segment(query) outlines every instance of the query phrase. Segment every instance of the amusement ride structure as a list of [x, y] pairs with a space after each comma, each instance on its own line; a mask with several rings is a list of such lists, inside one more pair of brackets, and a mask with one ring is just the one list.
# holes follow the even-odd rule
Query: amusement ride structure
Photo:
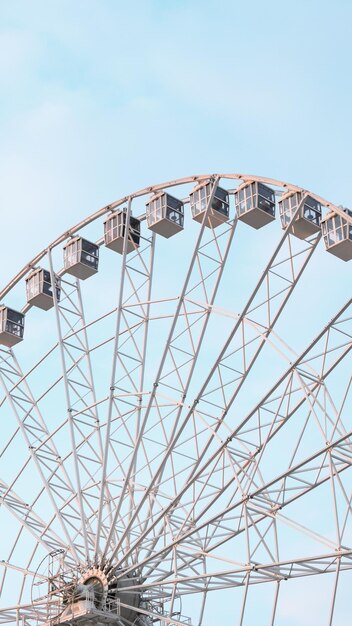
[[[228, 174], [195, 176], [151, 186], [107, 205], [58, 237], [22, 269], [0, 293], [0, 390], [1, 442], [0, 451], [1, 595], [0, 624], [90, 626], [210, 625], [218, 603], [227, 603], [228, 624], [253, 624], [253, 610], [261, 615], [260, 625], [278, 626], [281, 594], [303, 576], [307, 581], [323, 573], [329, 577], [331, 589], [324, 626], [332, 626], [340, 581], [352, 567], [352, 494], [351, 369], [352, 321], [351, 282], [345, 285], [348, 301], [318, 328], [300, 353], [295, 352], [304, 316], [296, 316], [309, 292], [300, 290], [321, 246], [344, 262], [352, 259], [352, 212], [297, 186], [257, 176]], [[253, 243], [245, 251], [245, 233]], [[254, 599], [264, 589], [266, 600]]]

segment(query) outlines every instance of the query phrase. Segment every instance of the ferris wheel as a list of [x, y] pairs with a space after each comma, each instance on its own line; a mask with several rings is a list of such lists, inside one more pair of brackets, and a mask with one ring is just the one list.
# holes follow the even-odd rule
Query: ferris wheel
[[[320, 300], [306, 279], [323, 247], [344, 262], [352, 259], [352, 212], [295, 185], [257, 176], [228, 174], [194, 176], [152, 186], [112, 202], [61, 235], [19, 272], [0, 294], [0, 404], [1, 436], [0, 457], [1, 597], [0, 622], [26, 625], [208, 626], [225, 620], [237, 626], [286, 624], [282, 611], [293, 589], [307, 589], [312, 580], [328, 580], [322, 599], [324, 626], [334, 625], [341, 582], [352, 568], [351, 412], [352, 380], [352, 315], [351, 282], [345, 281], [346, 303], [327, 320], [321, 307], [311, 334], [305, 330], [302, 301], [324, 302], [327, 287], [319, 277]], [[304, 349], [299, 341], [309, 335]]]

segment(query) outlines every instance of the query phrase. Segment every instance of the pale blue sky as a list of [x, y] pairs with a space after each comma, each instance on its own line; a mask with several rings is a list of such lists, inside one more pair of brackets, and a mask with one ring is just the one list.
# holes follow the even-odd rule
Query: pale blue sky
[[[352, 3], [348, 0], [247, 1], [227, 0], [137, 0], [133, 3], [109, 0], [12, 0], [0, 3], [0, 165], [1, 169], [0, 200], [2, 243], [2, 261], [0, 265], [0, 285], [4, 284], [40, 249], [72, 225], [101, 206], [144, 186], [191, 174], [213, 172], [247, 172], [289, 181], [311, 190], [338, 204], [352, 207], [351, 180], [351, 91]], [[351, 268], [326, 254], [318, 259], [329, 271], [326, 289], [316, 307], [326, 307], [325, 321], [333, 312], [336, 300], [345, 298]], [[292, 600], [285, 603], [282, 625], [306, 626], [306, 608]], [[318, 621], [327, 611], [321, 608], [322, 593], [331, 583], [314, 579], [310, 601]], [[210, 619], [226, 623], [229, 603], [213, 607]], [[332, 275], [340, 267], [341, 287]], [[345, 626], [344, 612], [337, 625]], [[320, 279], [318, 261], [315, 276]]]

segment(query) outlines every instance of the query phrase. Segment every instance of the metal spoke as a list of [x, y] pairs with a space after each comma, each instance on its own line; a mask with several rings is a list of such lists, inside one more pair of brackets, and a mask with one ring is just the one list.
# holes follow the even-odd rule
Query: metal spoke
[[[289, 384], [295, 371], [299, 370], [300, 378], [311, 361], [315, 360], [314, 350], [319, 350], [322, 342], [329, 338], [329, 350], [334, 356], [334, 361], [324, 359], [323, 370], [319, 372], [319, 378], [314, 378], [308, 370], [304, 376], [309, 379], [309, 396], [323, 387], [325, 380], [349, 353], [352, 347], [352, 336], [349, 331], [351, 301], [350, 299], [312, 343], [279, 380], [259, 404], [214, 453], [180, 493], [180, 499], [190, 489], [192, 493], [191, 501], [194, 501], [193, 481], [199, 479], [202, 489], [204, 481], [204, 471], [208, 468], [209, 476], [213, 476], [214, 464], [220, 455], [228, 454], [233, 462], [238, 464], [241, 472], [248, 467], [256, 469], [255, 456], [263, 456], [266, 447], [288, 420], [292, 418], [307, 399], [305, 387], [294, 388]], [[210, 511], [216, 500], [233, 484], [234, 478], [232, 471], [226, 484], [221, 483], [215, 492], [210, 492], [207, 502], [202, 501], [202, 508], [195, 520], [199, 521], [189, 529], [183, 524], [184, 532], [159, 552], [155, 550], [151, 557], [145, 559], [145, 563], [150, 562], [155, 566], [158, 556], [164, 559], [167, 551], [210, 524], [218, 523], [217, 529], [226, 524], [226, 517], [230, 519], [235, 508], [241, 508], [244, 502], [250, 501], [251, 507], [258, 506], [260, 510], [259, 517], [264, 518], [267, 510], [272, 511], [272, 505], [277, 510], [313, 489], [329, 479], [330, 473], [326, 458], [329, 451], [333, 449], [339, 473], [351, 465], [351, 452], [347, 455], [345, 445], [350, 440], [352, 433], [348, 432], [341, 437], [337, 437], [311, 456], [290, 467], [282, 474], [274, 478], [269, 482], [251, 491], [250, 485], [246, 485], [246, 493], [239, 493], [239, 498], [215, 516], [200, 522], [201, 518]], [[250, 421], [256, 422], [257, 428], [252, 432], [253, 444], [247, 453], [234, 445], [237, 441], [241, 441], [241, 430], [247, 428]], [[262, 410], [269, 411], [272, 416], [270, 427], [264, 426], [264, 437], [261, 431]], [[285, 487], [278, 499], [277, 486], [284, 482]], [[292, 396], [293, 402], [287, 401], [287, 395]], [[306, 475], [301, 480], [302, 467]], [[344, 337], [343, 343], [340, 336]], [[270, 403], [272, 397], [272, 407]]]
[[[163, 475], [168, 457], [177, 446], [182, 433], [193, 413], [203, 418], [206, 424], [213, 420], [215, 433], [219, 430], [244, 382], [261, 351], [274, 326], [316, 247], [321, 236], [316, 237], [313, 242], [305, 245], [300, 253], [302, 257], [301, 266], [296, 266], [293, 262], [290, 243], [288, 243], [288, 251], [282, 255], [285, 242], [289, 242], [290, 228], [288, 228], [281, 239], [265, 270], [231, 332], [212, 370], [208, 376], [200, 391], [175, 434], [171, 443], [165, 452], [162, 463], [156, 473], [156, 477]], [[246, 364], [241, 373], [236, 364], [236, 369], [228, 365], [230, 357], [239, 350], [234, 348], [238, 332], [243, 330], [244, 319], [247, 314], [251, 315], [256, 309], [260, 309], [259, 317], [255, 322], [260, 325], [259, 344], [257, 341], [254, 351], [246, 358]], [[280, 267], [284, 268], [287, 264], [292, 272], [291, 279], [283, 293], [280, 286], [279, 291], [281, 299], [275, 312], [271, 306], [267, 307], [267, 301], [262, 302], [261, 287], [270, 280], [270, 276], [274, 268]], [[215, 405], [214, 416], [209, 414], [210, 399], [208, 387], [213, 388], [215, 379], [219, 379], [222, 389], [224, 386], [221, 375], [222, 364], [226, 364], [226, 368], [231, 370], [231, 378], [235, 375], [234, 382], [226, 391], [227, 395], [223, 406]], [[201, 447], [199, 455], [196, 459], [188, 480], [192, 478], [209, 448], [214, 438], [212, 433], [205, 445]], [[240, 352], [250, 351], [251, 347], [241, 331], [240, 346]], [[155, 519], [153, 523], [157, 524], [161, 517], [170, 511], [179, 498], [179, 492], [177, 492], [174, 502], [170, 503], [160, 516]], [[277, 287], [274, 287], [274, 293], [269, 292], [268, 301], [275, 300]], [[218, 384], [215, 383], [215, 390], [209, 392], [218, 397]], [[149, 486], [149, 490], [155, 490], [155, 479]], [[262, 307], [267, 317], [266, 322], [262, 318]], [[148, 497], [147, 491], [138, 509]], [[222, 411], [219, 419], [218, 411]], [[259, 305], [255, 299], [259, 298]]]

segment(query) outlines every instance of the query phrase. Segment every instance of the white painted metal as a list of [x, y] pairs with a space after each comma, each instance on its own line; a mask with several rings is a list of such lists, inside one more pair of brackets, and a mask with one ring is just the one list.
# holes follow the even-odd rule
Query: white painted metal
[[[340, 581], [352, 564], [352, 499], [350, 476], [352, 461], [352, 433], [348, 419], [352, 393], [352, 300], [342, 308], [299, 357], [294, 355], [273, 329], [278, 322], [284, 322], [288, 303], [320, 242], [321, 230], [304, 231], [297, 240], [297, 223], [306, 194], [351, 225], [351, 216], [318, 196], [295, 186], [262, 177], [233, 174], [195, 176], [149, 187], [102, 208], [53, 242], [19, 273], [0, 293], [10, 302], [12, 290], [44, 259], [53, 283], [61, 276], [61, 298], [53, 292], [53, 311], [40, 315], [46, 336], [45, 351], [31, 361], [31, 348], [38, 354], [30, 326], [16, 356], [11, 347], [0, 348], [0, 414], [3, 426], [0, 453], [0, 521], [5, 528], [0, 577], [0, 623], [33, 624], [115, 624], [119, 626], [209, 624], [209, 613], [220, 590], [233, 589], [230, 621], [238, 626], [251, 625], [253, 596], [265, 582], [273, 601], [265, 623], [278, 626], [284, 581], [321, 574], [331, 574], [331, 600], [326, 615], [326, 626], [334, 626]], [[231, 205], [229, 220], [213, 222], [211, 205], [218, 186], [228, 188], [229, 181], [258, 182], [275, 187], [276, 193], [299, 192], [301, 200], [282, 231], [278, 226], [275, 247], [239, 313], [219, 308], [217, 301], [231, 257], [231, 272], [241, 271], [237, 222], [233, 204], [234, 189], [228, 189]], [[183, 278], [180, 264], [173, 265], [181, 279], [174, 287], [172, 271], [164, 295], [158, 282], [159, 243], [157, 235], [148, 230], [144, 214], [138, 216], [142, 225], [139, 248], [128, 239], [130, 217], [154, 195], [177, 186], [186, 208], [192, 187], [209, 183], [212, 190], [192, 244], [181, 233], [173, 229], [171, 245], [187, 259]], [[94, 302], [94, 287], [67, 276], [56, 265], [61, 246], [69, 236], [85, 236], [84, 228], [96, 226], [96, 244], [102, 246], [103, 219], [110, 211], [127, 206], [124, 236], [118, 239], [119, 256], [109, 254], [101, 262], [101, 276], [109, 304]], [[286, 370], [246, 415], [240, 407], [268, 347], [286, 363]], [[331, 521], [331, 533], [306, 519], [306, 513], [316, 494], [323, 494]], [[309, 553], [289, 554], [289, 537], [293, 535], [311, 546]], [[220, 341], [214, 334], [213, 318], [225, 323]], [[110, 302], [110, 289], [117, 291], [117, 300]], [[31, 363], [22, 370], [19, 360]], [[60, 555], [56, 570], [54, 555]]]

